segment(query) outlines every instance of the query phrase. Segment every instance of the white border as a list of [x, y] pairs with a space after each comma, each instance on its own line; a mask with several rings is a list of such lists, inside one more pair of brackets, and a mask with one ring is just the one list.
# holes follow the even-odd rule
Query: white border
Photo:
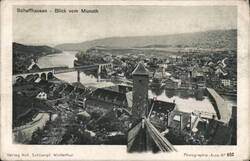
[[[209, 160], [240, 160], [249, 158], [249, 132], [248, 124], [249, 122], [249, 111], [248, 107], [249, 87], [248, 83], [249, 79], [248, 72], [248, 40], [249, 10], [247, 2], [241, 1], [6, 1], [1, 1], [1, 34], [1, 89], [1, 159], [6, 160], [56, 160], [137, 160]], [[43, 145], [20, 145], [12, 144], [11, 136], [12, 136], [11, 128], [12, 116], [12, 33], [12, 5], [35, 5], [98, 5], [159, 5], [182, 6], [187, 6], [236, 5], [238, 8], [238, 77], [238, 101], [237, 99], [238, 108], [237, 112], [238, 116], [237, 124], [238, 130], [237, 146], [175, 146], [178, 152], [174, 153], [167, 153], [153, 154], [149, 153], [139, 154], [128, 154], [126, 151], [126, 146], [108, 146], [100, 145], [96, 146], [70, 145], [51, 145], [47, 146]], [[28, 158], [24, 157], [20, 158], [11, 157], [7, 157], [6, 154], [11, 152], [12, 153], [36, 153], [66, 153], [73, 154], [73, 157], [41, 157], [32, 157]], [[235, 157], [215, 157], [203, 158], [184, 157], [183, 153], [198, 154], [208, 154], [212, 153], [216, 154], [227, 153], [230, 152], [235, 152]]]

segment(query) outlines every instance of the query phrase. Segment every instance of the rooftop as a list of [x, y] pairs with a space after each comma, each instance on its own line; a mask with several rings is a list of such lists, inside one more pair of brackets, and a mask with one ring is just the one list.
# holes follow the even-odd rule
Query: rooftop
[[89, 98], [93, 98], [104, 99], [104, 98], [106, 99], [119, 101], [123, 102], [122, 101], [126, 100], [126, 95], [122, 93], [106, 89], [102, 88], [99, 88], [95, 90], [95, 92], [94, 90], [92, 94], [87, 97]]
[[139, 63], [135, 69], [132, 73], [132, 75], [149, 75], [149, 73], [147, 69], [146, 69], [142, 63]]

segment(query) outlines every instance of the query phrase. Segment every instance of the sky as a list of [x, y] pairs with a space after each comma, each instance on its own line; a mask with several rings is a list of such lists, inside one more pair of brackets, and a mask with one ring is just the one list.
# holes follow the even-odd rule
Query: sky
[[[155, 35], [163, 35], [181, 33], [206, 31], [211, 30], [237, 29], [237, 8], [233, 6], [107, 6], [101, 5], [103, 6], [17, 6], [13, 8], [13, 41], [24, 44], [41, 45], [48, 45], [52, 46], [64, 43], [77, 43], [97, 39], [109, 37], [138, 36]], [[55, 8], [68, 10], [71, 9], [89, 9], [87, 10], [97, 9], [99, 13], [54, 13]], [[27, 9], [31, 8], [36, 9], [47, 9], [49, 13], [31, 13], [17, 12], [17, 8], [23, 9]]]

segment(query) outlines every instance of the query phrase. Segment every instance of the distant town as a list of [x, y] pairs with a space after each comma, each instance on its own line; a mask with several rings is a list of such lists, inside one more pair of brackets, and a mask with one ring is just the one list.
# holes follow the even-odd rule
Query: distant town
[[[150, 147], [155, 151], [167, 149], [166, 151], [173, 149], [174, 145], [237, 145], [236, 134], [237, 66], [237, 53], [236, 49], [216, 50], [183, 46], [167, 46], [155, 45], [123, 48], [102, 46], [91, 47], [84, 51], [76, 51], [71, 55], [62, 50], [43, 46], [31, 46], [13, 43], [13, 142], [23, 144], [43, 144], [48, 145], [69, 144], [92, 145], [127, 145], [129, 151], [143, 151], [142, 149], [150, 146], [137, 146], [146, 143], [137, 138], [145, 134], [138, 129], [139, 125], [143, 129], [145, 123], [146, 131], [145, 136], [149, 135], [153, 142]], [[42, 57], [49, 59], [62, 59], [63, 54], [72, 57], [71, 68], [68, 64], [57, 66], [44, 66], [41, 62]], [[74, 77], [74, 81], [68, 81], [65, 77]], [[93, 82], [86, 82], [89, 78]], [[235, 104], [228, 103], [231, 101], [235, 102]]]

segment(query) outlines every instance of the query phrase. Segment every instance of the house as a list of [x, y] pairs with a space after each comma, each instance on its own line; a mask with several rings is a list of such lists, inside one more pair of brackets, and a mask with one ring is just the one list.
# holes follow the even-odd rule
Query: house
[[235, 80], [231, 80], [231, 84], [233, 87], [237, 87], [237, 81]]
[[[114, 90], [115, 88], [109, 89], [111, 88], [101, 88], [97, 89], [91, 93], [92, 94], [86, 96], [85, 107], [86, 108], [92, 108], [101, 107], [108, 110], [116, 107], [127, 108], [130, 112], [132, 108], [133, 96], [133, 92], [131, 91], [126, 92], [122, 89], [131, 89], [130, 85], [125, 88], [125, 85], [119, 85], [116, 89], [121, 88], [120, 92], [119, 90]], [[175, 103], [166, 102], [158, 100], [148, 99], [148, 101], [150, 109], [152, 108], [153, 111], [166, 114], [167, 113], [173, 110], [175, 106]]]
[[218, 76], [222, 75], [225, 76], [228, 74], [225, 70], [225, 69], [218, 66], [216, 68], [215, 74]]
[[209, 61], [205, 64], [211, 67], [215, 66], [213, 65], [215, 64], [211, 61]]
[[224, 75], [226, 76], [222, 76], [220, 77], [221, 83], [224, 87], [235, 87], [236, 85], [237, 80], [236, 82], [235, 79], [232, 78], [228, 75]]
[[36, 71], [40, 69], [39, 67], [33, 59], [32, 60], [32, 61], [30, 65], [27, 69], [27, 70], [31, 72], [32, 71]]
[[196, 83], [198, 88], [205, 88], [206, 86], [206, 81], [204, 76], [196, 76], [194, 79]]
[[35, 97], [38, 99], [43, 100], [47, 100], [47, 94], [45, 92], [41, 92]]
[[124, 84], [122, 84], [122, 83], [117, 85], [106, 87], [103, 88], [105, 89], [117, 92], [121, 93], [125, 93], [124, 94], [128, 92], [132, 91], [132, 86], [131, 86]]
[[89, 95], [87, 97], [86, 95], [85, 108], [97, 107], [101, 107], [108, 110], [108, 109], [112, 109], [114, 107], [119, 107], [128, 108], [128, 104], [126, 96], [126, 94], [122, 93], [116, 91], [103, 88], [98, 88]]
[[165, 79], [164, 82], [166, 88], [176, 89], [180, 87], [181, 83], [178, 82], [181, 82], [175, 79]]
[[231, 80], [229, 79], [221, 79], [221, 83], [224, 84], [222, 85], [226, 87], [231, 86]]
[[149, 107], [153, 108], [152, 109], [152, 111], [153, 111], [160, 114], [167, 114], [167, 115], [172, 111], [174, 110], [176, 104], [171, 102], [167, 102], [158, 100], [149, 99]]

